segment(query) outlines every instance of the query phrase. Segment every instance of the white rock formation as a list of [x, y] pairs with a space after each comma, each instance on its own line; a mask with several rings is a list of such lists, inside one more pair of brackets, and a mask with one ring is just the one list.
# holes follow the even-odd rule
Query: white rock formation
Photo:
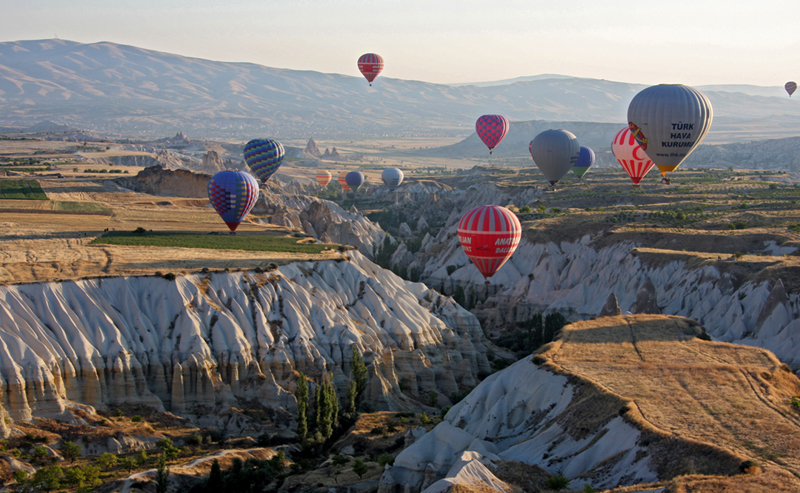
[[319, 240], [354, 246], [367, 257], [372, 258], [374, 246], [382, 244], [386, 234], [380, 227], [358, 212], [347, 212], [333, 202], [304, 195], [267, 192], [262, 192], [256, 207], [257, 211], [272, 214], [268, 219], [269, 223], [299, 228]]
[[[649, 262], [636, 252], [634, 243], [622, 242], [603, 248], [596, 248], [588, 234], [577, 242], [534, 244], [523, 239], [514, 255], [492, 278], [488, 288], [483, 285], [484, 278], [464, 254], [455, 237], [445, 239], [446, 245], [435, 255], [418, 254], [408, 268], [417, 267], [422, 274], [421, 281], [445, 294], [452, 293], [456, 285], [474, 288], [480, 300], [487, 300], [476, 312], [485, 326], [490, 327], [510, 321], [525, 321], [537, 312], [558, 311], [575, 320], [599, 315], [610, 295], [615, 294], [622, 313], [634, 312], [641, 289], [652, 280], [656, 298], [650, 299], [649, 287], [642, 292], [645, 301], [657, 301], [657, 308], [662, 314], [685, 316], [699, 321], [714, 339], [763, 347], [773, 352], [796, 371], [800, 370], [800, 293], [786, 293], [781, 282], [740, 282], [736, 275], [725, 271], [726, 261], [697, 268], [689, 267], [685, 261]], [[779, 248], [773, 242], [765, 242], [765, 253]], [[452, 264], [458, 268], [449, 276], [446, 268]], [[448, 238], [447, 234], [439, 233], [438, 238]]]
[[[582, 476], [573, 486], [580, 487], [587, 482], [596, 488], [610, 488], [618, 485], [657, 481], [658, 477], [654, 467], [638, 442], [641, 432], [619, 416], [595, 425], [577, 423], [573, 416], [580, 415], [576, 408], [583, 405], [590, 405], [566, 376], [555, 374], [532, 363], [532, 357], [526, 357], [507, 369], [489, 376], [463, 400], [448, 412], [443, 422], [398, 455], [390, 472], [397, 485], [396, 491], [439, 493], [452, 484], [486, 484], [501, 491], [505, 486], [491, 472], [491, 460], [505, 460], [537, 465], [572, 478]], [[430, 469], [442, 480], [425, 486], [425, 474]]]
[[[159, 277], [101, 278], [71, 282], [0, 286], [0, 415], [27, 422], [36, 417], [71, 419], [72, 406], [103, 408], [124, 403], [141, 403], [191, 418], [236, 403], [237, 399], [257, 399], [265, 405], [293, 410], [296, 374], [302, 371], [315, 380], [324, 372], [331, 373], [340, 396], [344, 396], [350, 373], [351, 347], [356, 347], [370, 364], [371, 381], [365, 398], [381, 409], [420, 409], [420, 405], [410, 398], [433, 390], [449, 396], [461, 386], [473, 385], [478, 372], [489, 372], [484, 336], [475, 316], [422, 284], [408, 282], [377, 266], [355, 251], [351, 261], [297, 262], [267, 273], [239, 272], [180, 277], [171, 282]], [[406, 386], [405, 394], [400, 391], [400, 381]]]

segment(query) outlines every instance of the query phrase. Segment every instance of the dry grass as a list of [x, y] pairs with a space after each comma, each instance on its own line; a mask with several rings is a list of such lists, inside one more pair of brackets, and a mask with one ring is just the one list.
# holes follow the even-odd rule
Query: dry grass
[[666, 478], [694, 472], [708, 474], [737, 473], [739, 464], [747, 458], [800, 476], [800, 413], [790, 407], [790, 397], [800, 394], [800, 381], [766, 350], [697, 339], [702, 329], [689, 319], [651, 315], [621, 317], [608, 317], [569, 325], [564, 328], [561, 340], [544, 350], [545, 364], [559, 372], [571, 374], [611, 395], [593, 399], [599, 403], [608, 401], [608, 408], [597, 413], [607, 416], [615, 404], [612, 395], [628, 405], [621, 412], [629, 422], [640, 428], [660, 476]]

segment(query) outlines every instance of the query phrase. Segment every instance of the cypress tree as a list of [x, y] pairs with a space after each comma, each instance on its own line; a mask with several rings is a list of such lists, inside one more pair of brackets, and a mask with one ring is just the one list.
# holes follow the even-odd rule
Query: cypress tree
[[354, 344], [352, 347], [352, 355], [353, 359], [351, 371], [351, 378], [356, 384], [356, 407], [359, 406], [363, 399], [365, 390], [366, 390], [368, 372], [362, 356]]
[[208, 480], [207, 480], [203, 489], [203, 493], [222, 493], [225, 485], [220, 465], [217, 459], [214, 459]]
[[357, 390], [357, 386], [356, 381], [351, 379], [348, 386], [347, 397], [347, 401], [346, 414], [352, 416], [356, 414]]
[[297, 418], [298, 424], [298, 428], [297, 432], [302, 440], [306, 437], [308, 430], [308, 412], [309, 400], [307, 381], [307, 377], [301, 372], [298, 383], [297, 398], [298, 414]]

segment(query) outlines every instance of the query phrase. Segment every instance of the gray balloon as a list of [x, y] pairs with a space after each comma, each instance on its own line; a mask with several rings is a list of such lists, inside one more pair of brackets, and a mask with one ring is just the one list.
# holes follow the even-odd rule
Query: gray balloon
[[699, 144], [709, 131], [713, 118], [713, 110], [709, 100], [703, 93], [691, 87], [679, 84], [662, 84], [644, 89], [635, 96], [629, 106], [627, 115], [631, 132], [644, 151], [662, 172], [674, 171]]
[[397, 188], [402, 182], [404, 178], [404, 173], [400, 170], [396, 168], [387, 168], [382, 173], [382, 180], [387, 187], [392, 191], [396, 190]]
[[556, 130], [552, 129], [540, 133], [529, 143], [529, 151], [535, 163], [553, 186], [570, 171], [577, 160], [580, 152], [580, 145], [575, 135], [568, 131], [560, 129]]

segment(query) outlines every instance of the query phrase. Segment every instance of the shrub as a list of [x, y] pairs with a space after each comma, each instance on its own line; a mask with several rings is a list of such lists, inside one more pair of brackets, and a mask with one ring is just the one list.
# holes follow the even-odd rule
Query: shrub
[[526, 205], [527, 206], [524, 206], [519, 209], [519, 213], [525, 214], [529, 213], [533, 212], [532, 211], [531, 207]]
[[380, 467], [383, 468], [387, 465], [392, 465], [394, 460], [391, 454], [387, 453], [382, 453], [384, 454], [379, 455], [377, 459], [377, 461]]
[[792, 396], [791, 404], [795, 409], [799, 409], [800, 411], [800, 396], [794, 396], [793, 398]]
[[352, 467], [353, 472], [354, 472], [358, 475], [360, 479], [368, 472], [368, 466], [360, 459], [356, 459]]
[[141, 422], [143, 418], [139, 415], [136, 415], [131, 418], [132, 423], [133, 422]]
[[163, 275], [163, 277], [164, 279], [170, 281], [175, 281], [176, 277], [175, 274], [171, 273], [167, 273]]
[[568, 487], [569, 481], [566, 477], [561, 474], [555, 474], [546, 479], [545, 483], [546, 487], [551, 490], [559, 491]]

